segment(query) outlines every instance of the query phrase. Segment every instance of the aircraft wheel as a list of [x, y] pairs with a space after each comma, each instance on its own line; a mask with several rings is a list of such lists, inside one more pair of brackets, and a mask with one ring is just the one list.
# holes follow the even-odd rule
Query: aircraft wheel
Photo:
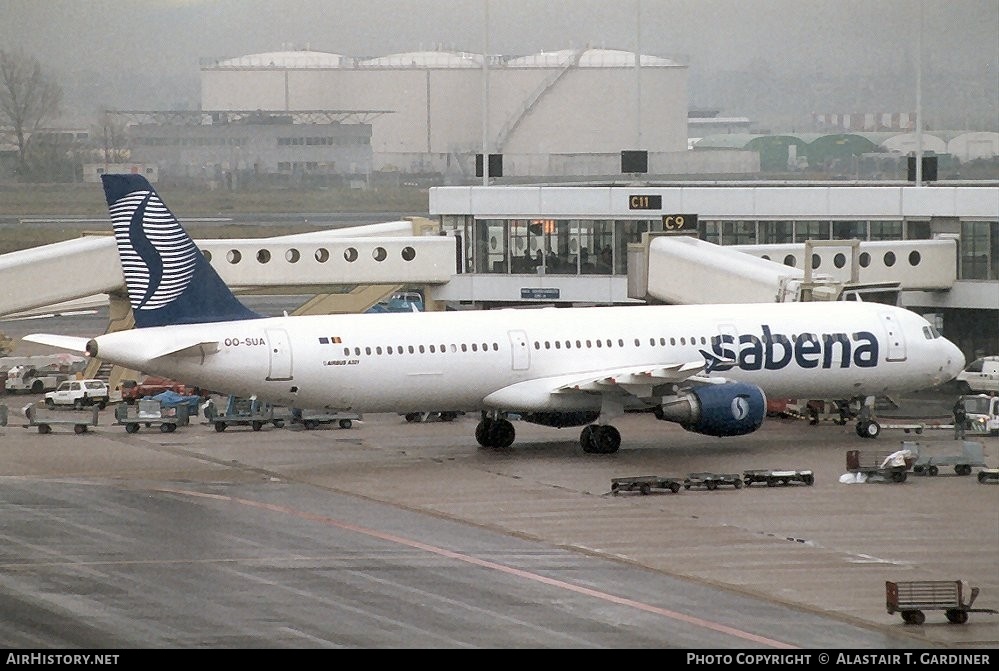
[[489, 442], [491, 447], [498, 448], [505, 448], [509, 447], [513, 444], [515, 437], [515, 430], [512, 424], [506, 419], [500, 419], [495, 421], [489, 431]]
[[595, 434], [596, 426], [594, 425], [587, 425], [581, 430], [580, 439], [580, 445], [585, 453], [593, 453], [597, 451]]
[[127, 433], [132, 434], [137, 433], [140, 427], [139, 427], [138, 423], [129, 423], [125, 425], [125, 429]]
[[215, 431], [220, 433], [225, 431], [227, 427], [225, 423], [220, 421], [214, 424]]
[[349, 419], [341, 419], [338, 423], [341, 429], [350, 429], [352, 426], [352, 421]]
[[[484, 418], [476, 425], [475, 432], [475, 438], [479, 445], [483, 447], [490, 447], [489, 439], [490, 431], [494, 420], [488, 418]], [[406, 415], [407, 421], [410, 421], [410, 415]], [[410, 413], [415, 415], [417, 413]], [[415, 419], [411, 421], [417, 421]]]
[[611, 454], [617, 452], [620, 446], [621, 438], [619, 431], [615, 427], [608, 425], [594, 427], [593, 435], [596, 452], [603, 454]]

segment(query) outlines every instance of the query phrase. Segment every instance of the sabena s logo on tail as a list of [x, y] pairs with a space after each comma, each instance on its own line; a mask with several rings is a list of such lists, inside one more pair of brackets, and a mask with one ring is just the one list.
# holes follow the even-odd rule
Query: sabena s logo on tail
[[229, 321], [258, 318], [262, 316], [247, 308], [238, 301], [200, 252], [197, 247], [145, 178], [140, 175], [101, 175], [124, 277], [137, 327]]

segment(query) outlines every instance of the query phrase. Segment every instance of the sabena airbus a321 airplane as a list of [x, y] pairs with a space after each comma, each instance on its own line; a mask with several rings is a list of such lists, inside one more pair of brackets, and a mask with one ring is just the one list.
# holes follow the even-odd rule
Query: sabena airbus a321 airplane
[[622, 438], [611, 422], [627, 411], [643, 411], [709, 436], [739, 436], [758, 430], [766, 414], [766, 398], [865, 399], [857, 429], [860, 436], [875, 437], [881, 429], [870, 412], [875, 397], [928, 388], [953, 378], [965, 365], [964, 355], [923, 317], [900, 307], [855, 301], [717, 305], [625, 306], [265, 317], [248, 309], [232, 294], [145, 178], [139, 175], [103, 175], [103, 183], [136, 328], [87, 338], [41, 334], [25, 336], [26, 340], [81, 352], [128, 368], [179, 379], [193, 385], [286, 406], [337, 411], [406, 413], [433, 410], [481, 412], [474, 436], [483, 447], [509, 447], [516, 433], [509, 416], [553, 427], [583, 426], [579, 442], [586, 453], [616, 453]]

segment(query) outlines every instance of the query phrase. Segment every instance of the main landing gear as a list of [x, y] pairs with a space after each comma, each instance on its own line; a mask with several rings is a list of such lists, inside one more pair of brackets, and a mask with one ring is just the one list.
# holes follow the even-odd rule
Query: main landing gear
[[[498, 448], [507, 448], [515, 441], [515, 429], [512, 423], [504, 417], [484, 416], [475, 428], [475, 438], [481, 447]], [[580, 435], [580, 444], [585, 453], [609, 454], [616, 453], [621, 445], [621, 435], [615, 427], [608, 425], [591, 424], [584, 427]]]
[[617, 452], [620, 446], [621, 440], [621, 436], [618, 430], [614, 427], [610, 425], [602, 425], [592, 424], [583, 428], [580, 437], [580, 441], [583, 451], [589, 453], [609, 454]]

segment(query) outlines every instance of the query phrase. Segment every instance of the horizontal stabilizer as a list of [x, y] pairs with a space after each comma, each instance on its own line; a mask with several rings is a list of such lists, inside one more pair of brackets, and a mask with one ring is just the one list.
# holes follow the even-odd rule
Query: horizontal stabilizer
[[83, 353], [86, 353], [87, 344], [90, 339], [86, 338], [61, 335], [38, 333], [23, 336], [23, 340], [37, 343], [54, 347], [59, 349]]

